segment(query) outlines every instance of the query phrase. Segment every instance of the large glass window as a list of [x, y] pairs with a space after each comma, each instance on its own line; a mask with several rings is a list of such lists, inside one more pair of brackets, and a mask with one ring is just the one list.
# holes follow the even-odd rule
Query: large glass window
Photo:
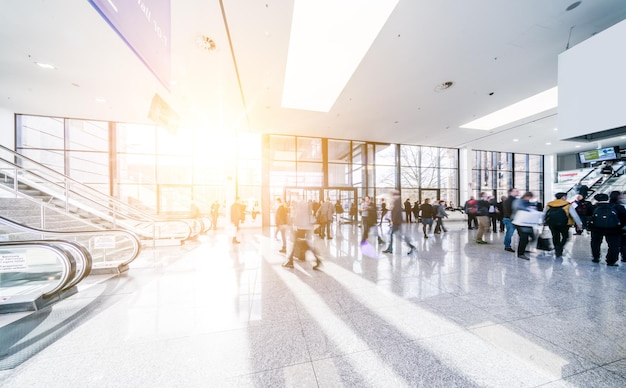
[[396, 149], [395, 145], [391, 144], [386, 144], [382, 145], [377, 143], [375, 146], [376, 153], [375, 158], [375, 163], [379, 166], [383, 165], [388, 166], [396, 166]]
[[156, 129], [154, 126], [131, 124], [121, 123], [117, 123], [115, 136], [116, 140], [116, 149], [117, 153], [149, 154], [153, 156], [156, 152]]
[[104, 193], [108, 194], [109, 173], [109, 157], [108, 153], [102, 152], [87, 152], [69, 151], [67, 154], [70, 174], [69, 175], [72, 179], [88, 185], [99, 184], [104, 184], [107, 188]]
[[350, 179], [350, 164], [346, 164], [328, 163], [328, 187], [347, 187], [351, 186]]
[[508, 191], [511, 187], [517, 187], [521, 192], [532, 191], [537, 199], [543, 198], [543, 157], [539, 155], [520, 154], [486, 151], [474, 151], [472, 163], [472, 180], [473, 190], [472, 195], [476, 196], [481, 191], [485, 191], [497, 198], [507, 195]]
[[67, 150], [84, 151], [108, 152], [109, 135], [108, 122], [67, 119], [68, 129]]
[[351, 163], [351, 156], [350, 141], [336, 140], [328, 139], [328, 163]]
[[302, 161], [315, 161], [322, 162], [322, 140], [319, 138], [309, 138], [297, 137], [297, 160]]
[[[260, 136], [244, 134], [236, 138], [234, 134], [220, 132], [218, 141], [215, 134], [199, 129], [180, 128], [173, 130], [147, 125], [16, 115], [16, 144], [18, 152], [30, 157], [93, 188], [115, 196], [146, 211], [165, 213], [188, 213], [192, 199], [198, 202], [202, 210], [207, 210], [211, 201], [223, 202], [227, 193], [233, 193], [237, 183], [259, 198], [261, 185]], [[286, 142], [291, 142], [290, 153], [295, 159], [295, 141], [293, 137], [285, 137]], [[236, 182], [234, 176], [239, 175]]]
[[65, 128], [64, 120], [60, 118], [51, 117], [33, 116], [17, 115], [17, 126], [19, 130], [16, 135], [18, 150], [29, 148], [55, 150], [63, 150], [65, 146], [64, 128]]
[[18, 147], [17, 149], [20, 154], [40, 163], [49, 168], [59, 173], [64, 174], [65, 172], [65, 159], [64, 152], [61, 150], [26, 149], [21, 149]]
[[323, 183], [323, 176], [322, 163], [317, 163], [297, 162], [297, 181], [299, 187], [322, 187]]
[[422, 190], [431, 193], [435, 190], [439, 191], [440, 198], [448, 201], [452, 200], [455, 201], [458, 196], [458, 150], [445, 148], [404, 145], [400, 145], [400, 159], [401, 167], [400, 172], [403, 197], [408, 197], [417, 200], [422, 201]]
[[381, 187], [387, 188], [391, 187], [395, 187], [396, 167], [394, 166], [376, 165], [375, 170], [376, 179], [375, 186], [376, 188]]
[[192, 171], [191, 167], [192, 163], [192, 156], [174, 155], [167, 155], [157, 154], [157, 164], [156, 168], [157, 174], [157, 182], [160, 184], [177, 184], [192, 185]]
[[[381, 196], [400, 182], [403, 199], [421, 200], [420, 195], [438, 195], [449, 202], [458, 202], [459, 183], [459, 150], [426, 146], [372, 143], [357, 141], [266, 134], [265, 164], [269, 171], [261, 171], [262, 136], [256, 134], [219, 132], [219, 141], [214, 133], [202, 130], [181, 128], [173, 131], [153, 126], [18, 115], [17, 150], [79, 180], [105, 191], [111, 186], [115, 195], [122, 199], [163, 213], [188, 211], [190, 201], [206, 202], [206, 208], [216, 199], [222, 204], [232, 199], [234, 186], [243, 200], [261, 203], [263, 188], [273, 195], [284, 192], [287, 188], [308, 188], [312, 193], [325, 187], [354, 188], [359, 195]], [[503, 196], [513, 184], [522, 191], [531, 190], [540, 198], [543, 194], [543, 156], [485, 151], [473, 151], [471, 181], [475, 196], [480, 190]], [[269, 178], [269, 183], [263, 181], [264, 176]]]
[[289, 161], [296, 161], [296, 138], [292, 136], [280, 136], [272, 135], [269, 142], [270, 144], [270, 159], [274, 161], [286, 160]]

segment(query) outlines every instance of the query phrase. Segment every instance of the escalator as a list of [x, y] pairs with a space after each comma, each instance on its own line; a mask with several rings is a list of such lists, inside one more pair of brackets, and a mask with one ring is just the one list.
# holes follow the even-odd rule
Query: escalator
[[[82, 229], [123, 229], [131, 231], [141, 239], [145, 245], [166, 245], [179, 244], [200, 234], [205, 228], [200, 220], [188, 219], [169, 219], [149, 214], [141, 210], [72, 179], [35, 161], [0, 145], [0, 199], [12, 198], [22, 200], [21, 206], [26, 207], [27, 202], [35, 211], [40, 210], [42, 220], [47, 214], [62, 215], [69, 221], [82, 225]], [[11, 206], [1, 205], [9, 210]], [[38, 225], [43, 229], [48, 229], [42, 225]]]
[[[617, 162], [613, 164], [613, 173], [609, 176], [603, 175], [601, 166], [595, 167], [588, 171], [586, 175], [578, 181], [587, 187], [586, 195], [585, 199], [589, 200], [592, 199], [595, 194], [602, 193], [608, 193], [613, 190], [622, 191], [626, 188], [626, 178], [624, 178], [626, 171], [626, 163], [622, 162]], [[567, 191], [567, 197], [571, 202], [577, 194], [577, 185], [572, 185]]]
[[76, 293], [76, 285], [90, 273], [92, 264], [91, 256], [87, 250], [78, 243], [70, 241], [56, 240], [29, 240], [27, 241], [0, 242], [0, 313], [7, 313], [39, 310], [53, 303]]
[[128, 270], [128, 266], [139, 254], [141, 250], [141, 245], [138, 237], [131, 232], [124, 230], [94, 230], [72, 231], [52, 231], [35, 228], [24, 225], [0, 215], [0, 238], [6, 242], [16, 242], [32, 240], [63, 240], [68, 244], [75, 243], [75, 250], [85, 250], [90, 257], [89, 272], [95, 274], [118, 274]]
[[604, 193], [608, 194], [613, 191], [617, 191], [622, 192], [626, 189], [626, 164], [623, 163], [615, 165], [617, 167], [611, 175], [603, 177], [590, 187], [590, 196], [600, 193]]

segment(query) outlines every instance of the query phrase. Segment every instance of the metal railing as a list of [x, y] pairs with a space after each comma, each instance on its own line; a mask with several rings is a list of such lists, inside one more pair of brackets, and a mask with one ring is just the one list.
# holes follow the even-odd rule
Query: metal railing
[[87, 218], [77, 216], [80, 211], [111, 223], [109, 227], [129, 230], [137, 234], [140, 238], [153, 240], [166, 239], [184, 240], [202, 232], [202, 223], [196, 220], [170, 220], [149, 214], [121, 201], [74, 180], [29, 158], [19, 154], [0, 145], [0, 176], [4, 181], [3, 189], [12, 193], [15, 197], [30, 198], [31, 194], [26, 190], [38, 190], [47, 197], [34, 200], [42, 206], [42, 219], [45, 215], [43, 209], [53, 210], [67, 214], [95, 228], [102, 228], [95, 224], [90, 224]]

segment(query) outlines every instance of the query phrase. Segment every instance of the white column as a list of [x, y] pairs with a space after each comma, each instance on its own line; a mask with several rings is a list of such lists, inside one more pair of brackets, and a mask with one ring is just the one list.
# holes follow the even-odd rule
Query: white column
[[557, 176], [556, 165], [557, 161], [556, 154], [551, 154], [549, 155], [544, 155], [544, 198], [539, 200], [545, 204], [553, 199], [556, 193], [554, 184], [556, 183]]
[[459, 148], [459, 201], [458, 205], [464, 204], [469, 198], [471, 194], [471, 176], [471, 160], [472, 150], [465, 147], [465, 148]]

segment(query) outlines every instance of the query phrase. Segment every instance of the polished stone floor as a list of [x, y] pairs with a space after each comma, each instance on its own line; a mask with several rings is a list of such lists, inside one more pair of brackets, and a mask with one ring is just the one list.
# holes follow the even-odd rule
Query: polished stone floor
[[418, 251], [407, 256], [408, 247], [398, 239], [393, 254], [376, 253], [371, 257], [361, 254], [359, 227], [340, 225], [332, 240], [315, 240], [316, 247], [325, 259], [320, 271], [312, 271], [313, 260], [297, 261], [293, 270], [280, 267], [285, 258], [272, 229], [242, 229], [241, 244], [232, 246], [230, 238], [218, 230], [182, 247], [146, 249], [127, 274], [117, 277], [89, 277], [76, 295], [36, 313], [1, 316], [0, 387], [557, 387], [626, 387], [626, 262], [617, 268], [591, 262], [588, 236], [573, 236], [567, 250], [572, 253], [560, 261], [539, 252], [531, 252], [529, 262], [503, 250], [502, 233], [487, 234], [487, 246], [474, 243], [475, 230], [468, 231], [464, 221], [449, 222], [449, 232], [426, 238], [411, 225], [408, 232]]

